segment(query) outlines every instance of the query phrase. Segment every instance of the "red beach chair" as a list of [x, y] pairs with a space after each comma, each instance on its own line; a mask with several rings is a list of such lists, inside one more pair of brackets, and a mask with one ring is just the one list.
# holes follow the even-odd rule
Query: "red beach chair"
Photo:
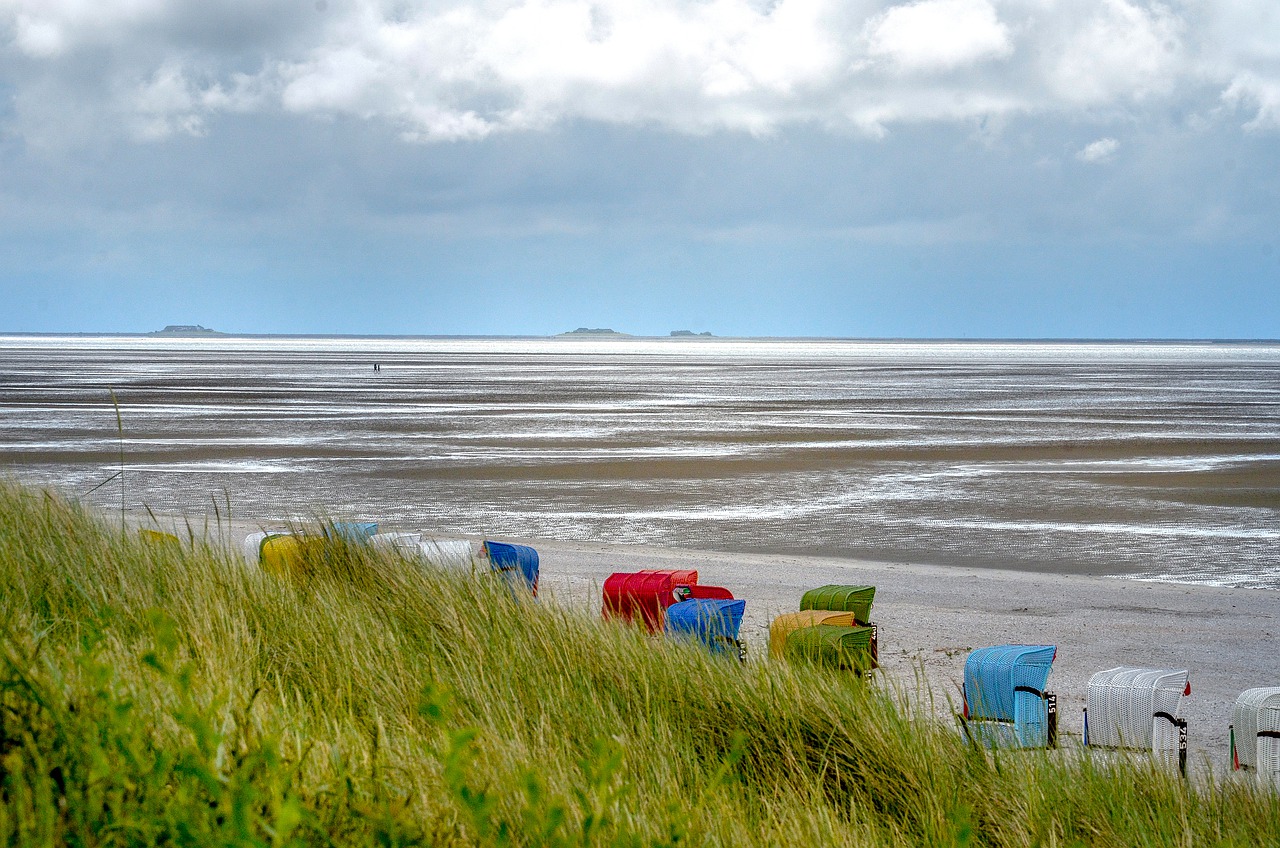
[[651, 633], [658, 633], [664, 628], [665, 610], [676, 600], [675, 591], [677, 586], [696, 586], [697, 572], [693, 570], [648, 570], [637, 572], [619, 572], [611, 574], [604, 583], [602, 615], [608, 619], [618, 619], [629, 622], [639, 618]]

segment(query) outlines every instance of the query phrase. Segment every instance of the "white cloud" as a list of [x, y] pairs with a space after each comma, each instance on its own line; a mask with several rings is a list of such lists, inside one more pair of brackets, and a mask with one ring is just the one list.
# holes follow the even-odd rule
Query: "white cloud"
[[14, 94], [9, 130], [31, 138], [59, 136], [58, 117], [96, 127], [151, 138], [212, 130], [217, 112], [257, 110], [344, 116], [393, 124], [409, 139], [471, 139], [581, 120], [660, 127], [687, 134], [729, 130], [763, 134], [796, 123], [884, 136], [897, 125], [1054, 114], [1094, 121], [1152, 103], [1210, 117], [1224, 103], [1238, 111], [1240, 124], [1266, 132], [1280, 127], [1280, 19], [1273, 0], [1221, 0], [1213, 4], [1175, 4], [1144, 0], [786, 0], [486, 0], [330, 0], [325, 7], [290, 0], [0, 0], [0, 76]]
[[1045, 45], [1049, 67], [1049, 82], [1055, 95], [1066, 103], [1099, 104], [1135, 99], [1171, 91], [1187, 70], [1187, 57], [1182, 41], [1183, 22], [1167, 7], [1156, 3], [1148, 7], [1125, 0], [1104, 0], [1093, 4], [1081, 20], [1065, 19], [1060, 38], [1050, 37]]
[[943, 71], [985, 60], [1008, 57], [1013, 50], [1008, 27], [999, 20], [996, 10], [988, 0], [920, 0], [896, 6], [869, 20], [866, 28], [870, 55], [890, 60], [895, 66], [908, 71]]
[[1093, 164], [1106, 162], [1112, 159], [1119, 147], [1119, 143], [1115, 138], [1105, 137], [1094, 141], [1077, 152], [1076, 158], [1083, 162]]
[[1247, 110], [1252, 109], [1255, 116], [1244, 125], [1246, 129], [1255, 130], [1280, 128], [1280, 76], [1268, 78], [1251, 73], [1242, 73], [1236, 77], [1223, 93], [1223, 100], [1227, 103]]

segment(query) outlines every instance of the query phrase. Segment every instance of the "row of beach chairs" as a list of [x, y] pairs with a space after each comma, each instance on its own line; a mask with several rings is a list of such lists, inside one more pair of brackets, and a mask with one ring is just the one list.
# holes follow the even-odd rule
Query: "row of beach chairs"
[[[652, 633], [663, 633], [695, 639], [717, 653], [729, 653], [745, 660], [745, 649], [738, 634], [747, 601], [735, 598], [727, 588], [699, 583], [697, 570], [644, 570], [636, 572], [614, 572], [603, 584], [602, 614], [604, 618], [638, 624]], [[861, 673], [874, 669], [878, 661], [877, 627], [869, 622], [875, 587], [823, 586], [805, 593], [800, 602], [800, 611], [777, 616], [770, 626], [770, 652], [775, 656], [808, 661]]]
[[[1007, 749], [1057, 747], [1057, 698], [1047, 689], [1057, 646], [1009, 644], [974, 649], [966, 659], [962, 687], [961, 729], [976, 744]], [[1149, 752], [1158, 764], [1186, 775], [1187, 721], [1181, 717], [1182, 702], [1192, 694], [1188, 670], [1117, 667], [1095, 672], [1087, 685], [1083, 744], [1090, 749]], [[689, 639], [716, 653], [745, 660], [746, 652], [739, 635], [746, 604], [727, 588], [699, 583], [697, 570], [675, 569], [611, 573], [603, 585], [602, 616], [607, 619], [639, 625], [651, 633]], [[346, 542], [367, 543], [434, 567], [449, 569], [483, 567], [536, 597], [539, 577], [539, 556], [533, 547], [487, 540], [476, 547], [470, 541], [433, 539], [418, 533], [380, 533], [372, 522], [332, 522], [318, 536], [294, 532], [256, 532], [244, 539], [244, 556], [271, 573], [295, 574], [309, 546], [339, 538]], [[863, 675], [879, 666], [879, 628], [870, 620], [876, 587], [827, 585], [804, 592], [797, 611], [777, 615], [770, 624], [770, 654], [776, 658], [810, 663]], [[1256, 773], [1263, 782], [1280, 783], [1280, 686], [1248, 689], [1236, 700], [1230, 734], [1232, 768]]]
[[243, 542], [243, 554], [248, 562], [277, 575], [299, 574], [304, 568], [307, 558], [323, 551], [324, 546], [337, 540], [350, 544], [369, 544], [376, 548], [394, 552], [405, 558], [447, 570], [473, 570], [478, 562], [513, 585], [537, 596], [540, 568], [538, 552], [530, 546], [487, 540], [476, 546], [468, 540], [437, 539], [410, 532], [377, 533], [378, 525], [373, 522], [328, 522], [316, 533], [294, 531], [260, 531], [249, 534]]
[[[962, 728], [976, 742], [1006, 748], [1057, 747], [1057, 701], [1046, 688], [1057, 646], [1027, 645], [1001, 645], [974, 650], [967, 659], [964, 670]], [[1161, 669], [1120, 666], [1096, 672], [1087, 684], [1083, 745], [1093, 749], [1149, 752], [1158, 764], [1186, 775], [1188, 723], [1180, 714], [1184, 700], [1192, 693], [1187, 669]], [[1262, 782], [1280, 783], [1280, 687], [1261, 687], [1244, 691], [1235, 702], [1229, 738], [1232, 768], [1255, 773]]]

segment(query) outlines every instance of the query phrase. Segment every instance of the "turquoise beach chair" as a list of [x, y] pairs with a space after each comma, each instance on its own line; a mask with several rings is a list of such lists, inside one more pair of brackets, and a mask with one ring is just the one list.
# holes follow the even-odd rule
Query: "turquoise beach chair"
[[1056, 747], [1056, 696], [1045, 691], [1057, 646], [1002, 645], [973, 650], [965, 662], [963, 691], [964, 699], [963, 727], [970, 737], [991, 747], [1018, 748]]

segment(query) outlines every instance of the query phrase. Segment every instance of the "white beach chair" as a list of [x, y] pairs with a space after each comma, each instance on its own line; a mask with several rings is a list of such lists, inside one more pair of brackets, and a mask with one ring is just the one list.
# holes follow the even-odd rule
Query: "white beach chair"
[[476, 548], [469, 540], [422, 538], [418, 545], [418, 555], [426, 562], [437, 567], [450, 570], [462, 570], [469, 571], [473, 569], [478, 555]]
[[247, 535], [244, 540], [242, 546], [242, 551], [245, 558], [248, 563], [255, 566], [260, 565], [261, 549], [261, 543], [270, 534], [265, 531], [257, 531]]
[[405, 556], [416, 556], [418, 544], [421, 540], [422, 534], [418, 532], [385, 532], [372, 535], [369, 542], [377, 549], [401, 554]]
[[1231, 729], [1233, 767], [1240, 770], [1256, 771], [1260, 780], [1273, 782], [1280, 778], [1280, 687], [1261, 687], [1246, 690], [1239, 696], [1233, 708]]
[[1187, 669], [1154, 669], [1127, 667], [1117, 667], [1096, 673], [1088, 682], [1085, 718], [1085, 744], [1091, 747], [1151, 751], [1158, 763], [1185, 773], [1186, 751], [1186, 721], [1180, 717], [1182, 698], [1191, 695]]
[[1280, 707], [1270, 706], [1259, 711], [1255, 755], [1259, 780], [1272, 786], [1280, 786]]

